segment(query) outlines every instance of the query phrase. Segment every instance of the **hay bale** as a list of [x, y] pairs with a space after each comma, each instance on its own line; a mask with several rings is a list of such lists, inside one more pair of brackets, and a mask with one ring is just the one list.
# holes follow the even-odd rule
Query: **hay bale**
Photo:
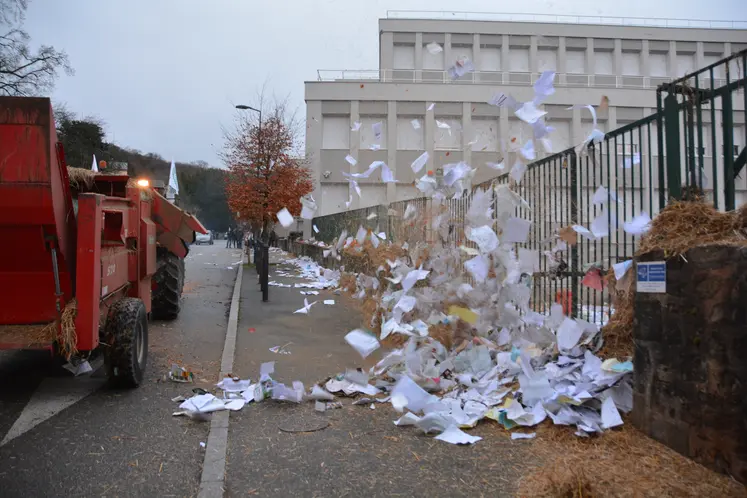
[[[662, 249], [668, 258], [677, 256], [696, 246], [719, 244], [747, 245], [745, 230], [747, 226], [747, 205], [742, 206], [739, 210], [730, 212], [721, 212], [698, 197], [693, 201], [672, 201], [652, 220], [651, 228], [643, 237], [636, 255]], [[634, 280], [631, 269], [626, 276], [627, 282], [614, 282], [614, 274], [606, 276], [613, 295], [615, 311], [607, 324], [602, 330], [605, 340], [604, 347], [600, 353], [604, 356], [631, 356], [633, 352], [633, 324], [635, 289], [633, 284]]]
[[61, 355], [68, 359], [79, 351], [76, 349], [77, 339], [74, 320], [77, 314], [77, 301], [73, 299], [67, 303], [61, 315], [60, 320], [45, 324], [29, 325], [8, 325], [0, 326], [0, 342], [17, 345], [21, 347], [30, 348], [48, 345], [56, 341]]
[[77, 190], [90, 189], [93, 184], [96, 172], [87, 169], [71, 167], [67, 168], [70, 186]]
[[728, 212], [720, 212], [711, 205], [704, 202], [694, 201], [672, 201], [653, 219], [650, 230], [643, 236], [637, 255], [657, 250], [663, 250], [668, 257], [677, 256], [696, 246], [715, 244], [724, 244], [747, 245], [747, 238], [744, 230], [747, 225], [747, 204], [736, 211]]

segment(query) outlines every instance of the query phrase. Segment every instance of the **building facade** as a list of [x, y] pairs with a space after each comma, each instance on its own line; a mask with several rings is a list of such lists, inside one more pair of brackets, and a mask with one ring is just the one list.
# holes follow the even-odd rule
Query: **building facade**
[[[544, 70], [556, 71], [555, 92], [544, 104], [547, 124], [553, 127], [551, 153], [582, 142], [591, 131], [591, 114], [583, 109], [566, 109], [575, 105], [598, 105], [605, 97], [609, 108], [598, 113], [598, 129], [607, 132], [655, 112], [657, 86], [747, 48], [747, 29], [737, 29], [731, 24], [692, 28], [553, 22], [416, 19], [403, 19], [399, 12], [379, 21], [380, 68], [371, 71], [319, 70], [318, 80], [304, 83], [307, 108], [306, 152], [316, 185], [317, 216], [413, 198], [421, 195], [412, 183], [426, 171], [437, 171], [445, 164], [464, 161], [477, 169], [474, 184], [498, 175], [484, 164], [497, 161], [501, 154], [501, 142], [515, 137], [523, 142], [532, 138], [531, 127], [517, 119], [511, 110], [486, 103], [499, 91], [525, 102], [533, 97], [532, 85]], [[342, 173], [364, 172], [373, 161], [384, 161], [393, 172], [398, 183], [382, 183], [379, 172], [359, 181], [362, 197], [355, 195], [348, 208], [349, 185]], [[453, 81], [446, 70], [462, 57], [473, 62], [475, 70]], [[424, 170], [415, 175], [410, 164], [425, 151], [430, 156]], [[744, 112], [735, 126], [735, 146], [744, 147]], [[727, 76], [722, 69], [713, 75], [721, 86]], [[734, 64], [728, 72], [741, 75], [743, 69]], [[540, 158], [547, 153], [539, 143], [534, 144]], [[380, 122], [380, 135], [377, 139], [372, 126]], [[349, 155], [358, 161], [354, 166], [345, 157]], [[434, 51], [433, 42], [443, 49]]]

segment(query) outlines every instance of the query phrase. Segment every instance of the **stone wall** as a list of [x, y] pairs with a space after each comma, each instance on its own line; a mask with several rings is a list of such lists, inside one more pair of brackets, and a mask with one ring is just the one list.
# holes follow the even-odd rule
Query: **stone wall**
[[[743, 483], [747, 483], [747, 247], [723, 246], [705, 246], [692, 249], [682, 256], [667, 260], [667, 294], [636, 293], [634, 333], [635, 349], [634, 364], [635, 368], [633, 423], [648, 435], [681, 453], [715, 470], [728, 474]], [[663, 252], [653, 252], [637, 257], [637, 262], [665, 260]]]

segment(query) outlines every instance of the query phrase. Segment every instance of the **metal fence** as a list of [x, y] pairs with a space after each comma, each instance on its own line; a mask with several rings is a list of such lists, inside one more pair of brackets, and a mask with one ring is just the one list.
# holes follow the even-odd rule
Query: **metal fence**
[[[430, 199], [422, 198], [316, 218], [321, 240], [331, 241], [344, 227], [352, 235], [360, 225], [387, 230], [389, 239], [398, 242], [435, 242], [443, 239], [451, 245], [470, 244], [464, 237], [465, 218], [476, 189], [492, 189], [494, 203], [497, 199], [495, 185], [509, 184], [529, 204], [516, 207], [514, 215], [532, 222], [528, 240], [520, 248], [536, 251], [541, 255], [557, 244], [559, 231], [576, 225], [590, 228], [595, 219], [609, 232], [598, 237], [578, 235], [576, 243], [555, 254], [559, 264], [551, 267], [545, 257], [540, 257], [540, 268], [533, 274], [531, 307], [537, 312], [547, 312], [554, 302], [570, 302], [574, 316], [598, 323], [605, 320], [601, 315], [610, 312], [611, 303], [607, 290], [599, 287], [597, 278], [607, 273], [614, 264], [632, 259], [640, 239], [624, 230], [624, 225], [645, 212], [653, 218], [671, 198], [679, 199], [695, 193], [711, 200], [718, 209], [733, 209], [735, 205], [736, 178], [745, 165], [747, 130], [745, 126], [745, 90], [747, 49], [719, 62], [657, 89], [658, 108], [656, 113], [607, 133], [598, 142], [566, 150], [529, 164], [521, 182], [516, 184], [507, 174], [476, 186], [461, 198], [438, 205]], [[431, 220], [448, 210], [451, 225], [445, 237], [435, 233]], [[410, 204], [419, 211], [415, 222], [404, 220], [403, 216]], [[726, 81], [721, 87], [713, 76], [720, 65], [725, 69]], [[745, 140], [735, 149], [739, 126], [744, 127]], [[368, 218], [375, 211], [377, 219]]]

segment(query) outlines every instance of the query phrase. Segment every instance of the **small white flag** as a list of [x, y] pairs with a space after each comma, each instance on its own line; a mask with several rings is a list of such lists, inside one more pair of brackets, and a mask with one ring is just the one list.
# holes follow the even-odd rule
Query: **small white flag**
[[169, 187], [173, 190], [175, 194], [179, 194], [179, 187], [176, 172], [174, 160], [172, 159], [170, 171], [169, 182]]
[[99, 171], [96, 158], [94, 153], [93, 158], [93, 160], [91, 170], [95, 172], [99, 172]]

